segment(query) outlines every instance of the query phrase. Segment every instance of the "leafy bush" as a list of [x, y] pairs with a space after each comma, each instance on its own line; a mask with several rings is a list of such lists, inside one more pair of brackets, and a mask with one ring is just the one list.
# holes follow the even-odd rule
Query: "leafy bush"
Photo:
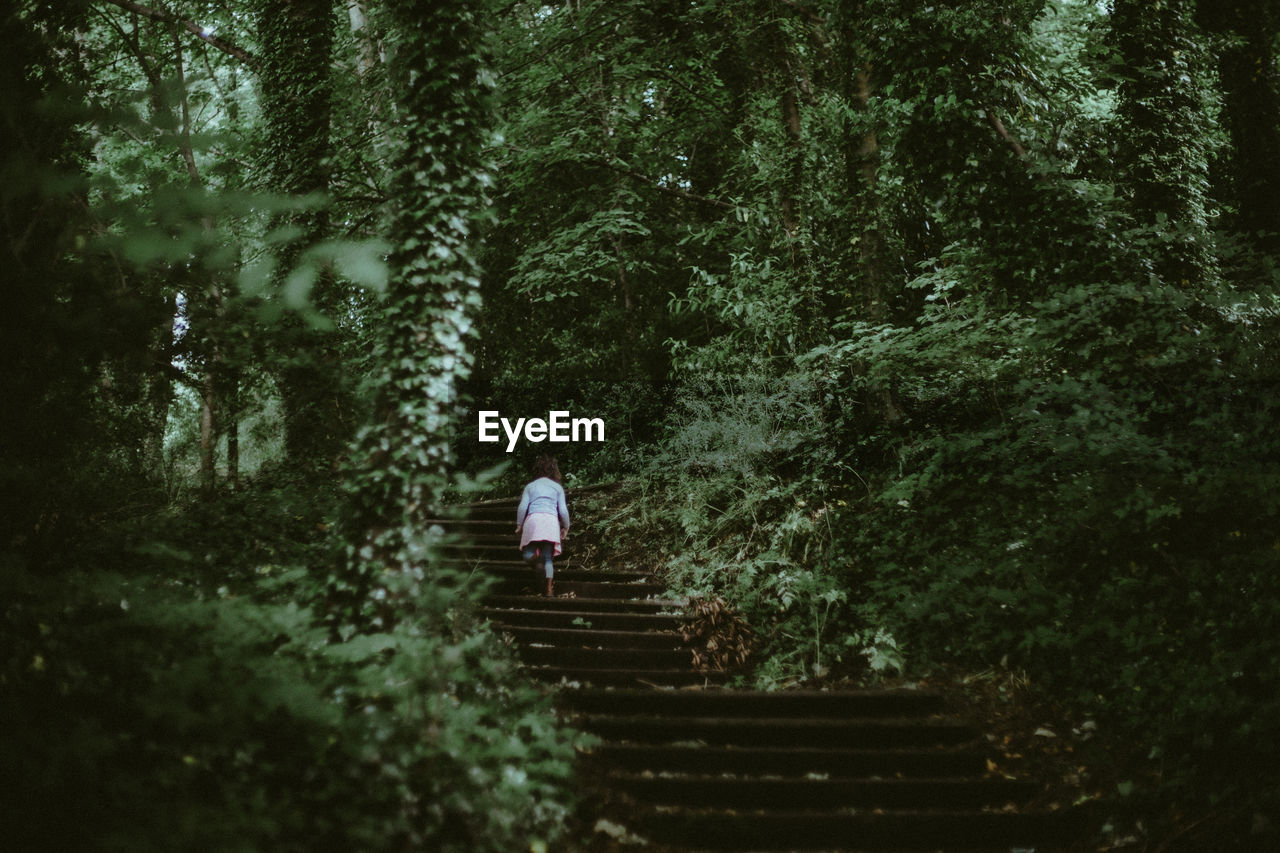
[[680, 531], [665, 544], [669, 554], [662, 568], [667, 582], [680, 593], [699, 598], [724, 597], [758, 634], [754, 678], [761, 686], [776, 686], [824, 677], [836, 671], [860, 675], [898, 671], [903, 664], [895, 641], [880, 624], [874, 611], [851, 598], [833, 561], [830, 493], [831, 449], [823, 440], [824, 419], [815, 385], [802, 374], [772, 375], [758, 370], [740, 377], [693, 385], [676, 400], [669, 435], [650, 467], [652, 493], [641, 498], [643, 528]]
[[[335, 643], [307, 605], [320, 591], [314, 573], [288, 558], [325, 553], [322, 534], [312, 546], [266, 548], [261, 527], [230, 536], [241, 513], [223, 508], [225, 521], [200, 539], [190, 521], [170, 519], [168, 546], [151, 538], [139, 557], [148, 571], [63, 573], [38, 578], [9, 565], [4, 570], [0, 710], [6, 731], [23, 733], [5, 740], [0, 760], [16, 783], [7, 797], [4, 836], [20, 849], [149, 850], [188, 849], [299, 850], [511, 850], [562, 837], [572, 804], [569, 786], [577, 735], [559, 728], [546, 694], [527, 683], [511, 653], [461, 605], [447, 609], [430, 600], [390, 633], [363, 634]], [[215, 542], [227, 547], [256, 540], [232, 572], [225, 571], [228, 552], [199, 550]], [[306, 526], [314, 523], [286, 498], [275, 505]], [[246, 504], [262, 512], [282, 496], [266, 491]]]
[[[933, 271], [915, 283], [936, 299], [915, 327], [849, 328], [846, 344], [813, 352], [812, 363], [826, 367], [837, 433], [850, 439], [841, 463], [866, 472], [864, 496], [837, 515], [835, 551], [860, 555], [843, 586], [865, 592], [893, 630], [921, 658], [1024, 667], [1087, 713], [1106, 720], [1136, 746], [1131, 766], [1147, 768], [1145, 794], [1190, 796], [1208, 790], [1274, 805], [1280, 780], [1252, 756], [1273, 747], [1280, 735], [1279, 644], [1269, 626], [1280, 616], [1274, 531], [1280, 512], [1275, 490], [1277, 445], [1263, 425], [1273, 415], [1254, 390], [1274, 384], [1274, 369], [1261, 360], [1267, 312], [1243, 316], [1217, 307], [1242, 299], [1239, 294], [1148, 285], [1069, 286], [1015, 309], [994, 311], [977, 295], [986, 272], [980, 251], [951, 255], [945, 276]], [[854, 403], [886, 388], [895, 389], [902, 418], [876, 425], [857, 417]], [[1139, 232], [1105, 264], [1117, 268], [1148, 248]]]

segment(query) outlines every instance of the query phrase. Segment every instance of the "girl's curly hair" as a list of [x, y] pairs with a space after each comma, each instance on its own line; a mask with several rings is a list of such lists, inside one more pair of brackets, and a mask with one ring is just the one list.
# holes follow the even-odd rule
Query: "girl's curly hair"
[[561, 476], [555, 456], [543, 455], [537, 458], [531, 467], [531, 479], [537, 479], [543, 477], [550, 478], [559, 484], [561, 481]]

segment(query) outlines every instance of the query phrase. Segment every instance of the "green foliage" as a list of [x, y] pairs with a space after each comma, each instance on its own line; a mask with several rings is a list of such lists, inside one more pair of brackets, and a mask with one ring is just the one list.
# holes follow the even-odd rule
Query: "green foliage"
[[643, 497], [640, 523], [643, 531], [666, 529], [679, 532], [661, 544], [669, 554], [662, 569], [666, 581], [683, 594], [704, 599], [724, 595], [758, 633], [762, 642], [755, 648], [755, 682], [770, 687], [822, 678], [836, 672], [860, 676], [893, 673], [904, 666], [894, 639], [878, 625], [874, 611], [851, 598], [828, 560], [833, 535], [827, 485], [816, 473], [832, 461], [820, 439], [824, 425], [815, 387], [803, 373], [775, 376], [758, 371], [735, 379], [723, 379], [691, 390], [677, 401], [668, 438], [652, 462], [653, 493]]
[[[1021, 1], [938, 5], [852, 0], [467, 4], [400, 1], [338, 10], [307, 0], [176, 7], [253, 55], [245, 61], [168, 22], [103, 5], [24, 3], [3, 18], [6, 149], [0, 191], [7, 307], [4, 317], [3, 549], [15, 606], [6, 610], [5, 715], [42, 736], [9, 754], [33, 768], [32, 808], [59, 790], [104, 803], [84, 824], [132, 849], [169, 837], [200, 846], [372, 846], [515, 848], [562, 816], [563, 745], [498, 648], [468, 621], [477, 584], [431, 559], [442, 532], [425, 524], [457, 464], [475, 473], [508, 457], [474, 445], [468, 398], [519, 417], [561, 408], [606, 420], [609, 441], [566, 451], [562, 467], [582, 478], [642, 474], [647, 490], [634, 536], [660, 531], [665, 572], [686, 593], [724, 595], [757, 627], [760, 684], [881, 675], [938, 661], [1012, 665], [1135, 743], [1120, 799], [1173, 822], [1230, 798], [1266, 811], [1280, 785], [1260, 760], [1276, 743], [1276, 386], [1280, 70], [1274, 3]], [[155, 509], [186, 458], [211, 494], [243, 433], [243, 467], [274, 483], [188, 513]], [[330, 471], [361, 407], [374, 412], [349, 458], [345, 509], [311, 475]], [[171, 809], [147, 808], [143, 779], [175, 792]], [[257, 744], [239, 764], [234, 741]]]
[[185, 581], [181, 565], [170, 564], [169, 576], [89, 574], [58, 578], [54, 584], [6, 569], [1, 719], [22, 738], [6, 738], [2, 760], [22, 786], [10, 790], [4, 819], [6, 838], [23, 849], [157, 850], [174, 849], [314, 850], [368, 849], [510, 850], [538, 837], [553, 841], [563, 830], [570, 804], [565, 797], [575, 742], [558, 728], [548, 701], [519, 678], [517, 664], [489, 633], [461, 620], [442, 633], [440, 626], [402, 622], [389, 634], [367, 634], [335, 645], [310, 611], [296, 604], [317, 592], [301, 565], [259, 564], [253, 584], [209, 594]]
[[[27, 329], [4, 343], [27, 348], [6, 374], [27, 425], [22, 444], [5, 443], [4, 485], [52, 484], [15, 493], [36, 498], [0, 540], [5, 608], [0, 624], [0, 718], [24, 737], [7, 740], [0, 760], [23, 784], [6, 799], [5, 838], [24, 849], [378, 849], [505, 850], [554, 841], [565, 832], [575, 735], [560, 729], [544, 694], [528, 685], [507, 649], [468, 613], [477, 584], [430, 564], [416, 546], [439, 542], [441, 532], [413, 527], [426, 510], [412, 498], [438, 489], [455, 377], [466, 375], [465, 345], [478, 277], [467, 245], [486, 218], [479, 153], [487, 139], [485, 101], [469, 88], [481, 73], [473, 44], [452, 26], [474, 9], [438, 10], [435, 29], [422, 36], [419, 3], [399, 6], [401, 71], [436, 69], [436, 87], [401, 84], [412, 120], [399, 167], [397, 224], [388, 240], [370, 225], [369, 208], [320, 198], [324, 132], [287, 140], [297, 95], [325, 94], [331, 62], [270, 64], [322, 36], [287, 30], [316, 20], [271, 18], [263, 29], [257, 73], [291, 85], [256, 93], [244, 68], [170, 22], [98, 8], [91, 21], [32, 4], [3, 24], [27, 52], [7, 54], [0, 71], [20, 100], [6, 106], [6, 125], [26, 128], [19, 157], [5, 152], [5, 249], [38, 249], [12, 258], [22, 275], [13, 305]], [[371, 483], [350, 514], [336, 507], [328, 481], [268, 462], [255, 470], [263, 483], [185, 511], [158, 507], [162, 495], [136, 486], [158, 481], [165, 454], [196, 445], [212, 486], [213, 442], [262, 409], [290, 408], [301, 384], [286, 374], [320, 357], [346, 357], [353, 342], [364, 349], [348, 363], [373, 375], [381, 401], [425, 415], [437, 440], [428, 454], [410, 422], [394, 465], [361, 455]], [[331, 529], [354, 514], [360, 538], [394, 515], [415, 569], [426, 567], [428, 594], [411, 603], [394, 579], [378, 588], [399, 598], [396, 619], [350, 632], [360, 615], [327, 613], [326, 568], [339, 562]], [[220, 37], [251, 46], [240, 8], [199, 10]], [[298, 172], [262, 172], [274, 194], [245, 189], [243, 161], [250, 156]], [[89, 55], [95, 64], [92, 97], [60, 87]], [[440, 45], [462, 49], [452, 70], [439, 71]], [[337, 234], [325, 222], [330, 209], [348, 217]], [[326, 410], [326, 428], [340, 427], [347, 410]], [[347, 123], [369, 119], [347, 103], [339, 115]], [[392, 343], [376, 353], [367, 343], [384, 331]], [[431, 360], [420, 345], [429, 337], [442, 347]], [[410, 496], [385, 488], [399, 475]], [[334, 159], [369, 164], [345, 150]]]
[[[0, 15], [0, 37], [9, 47], [0, 61], [0, 82], [11, 95], [0, 107], [7, 143], [0, 164], [0, 261], [4, 270], [4, 296], [8, 308], [0, 319], [0, 393], [5, 401], [0, 418], [0, 494], [4, 495], [0, 524], [0, 549], [14, 542], [53, 548], [61, 534], [52, 522], [59, 506], [76, 493], [76, 451], [93, 436], [100, 409], [85, 402], [95, 396], [92, 363], [103, 355], [109, 336], [97, 327], [113, 325], [128, 316], [101, 296], [101, 282], [92, 270], [67, 262], [86, 225], [77, 204], [84, 185], [78, 165], [85, 142], [74, 126], [74, 118], [55, 106], [74, 92], [73, 79], [52, 65], [52, 56], [66, 45], [55, 26], [64, 16], [56, 10], [45, 10], [46, 19], [30, 21], [19, 18], [14, 10]], [[93, 478], [86, 478], [78, 484], [93, 489]], [[109, 474], [122, 473], [111, 465], [103, 465]]]
[[[653, 529], [677, 530], [665, 567], [678, 587], [700, 595], [720, 593], [747, 615], [765, 644], [757, 679], [783, 684], [860, 656], [881, 669], [943, 661], [1016, 666], [1139, 745], [1128, 759], [1147, 784], [1132, 802], [1212, 803], [1233, 794], [1265, 808], [1278, 790], [1274, 773], [1241, 757], [1276, 740], [1275, 547], [1277, 448], [1268, 431], [1276, 382], [1274, 264], [1257, 239], [1215, 231], [1216, 204], [1234, 204], [1234, 187], [1214, 185], [1214, 161], [1257, 135], [1251, 126], [1219, 124], [1224, 104], [1203, 38], [1184, 3], [1104, 12], [1086, 3], [948, 7], [841, 3], [842, 30], [781, 25], [788, 64], [808, 70], [797, 138], [767, 120], [787, 85], [762, 71], [742, 101], [740, 132], [765, 187], [807, 212], [780, 242], [767, 203], [740, 205], [734, 227], [692, 225], [689, 240], [709, 262], [689, 260], [689, 285], [673, 293], [668, 309], [704, 327], [670, 341], [679, 379], [648, 502]], [[1259, 63], [1266, 81], [1277, 67], [1273, 43]], [[747, 377], [772, 355], [767, 381]], [[757, 21], [764, 64], [768, 25]]]
[[[1264, 626], [1275, 617], [1275, 553], [1268, 532], [1276, 520], [1274, 444], [1259, 431], [1270, 407], [1252, 392], [1275, 382], [1274, 368], [1257, 360], [1271, 333], [1260, 330], [1270, 310], [1236, 315], [1224, 308], [1247, 299], [1244, 294], [1167, 285], [1140, 272], [1168, 243], [1141, 226], [1081, 242], [1086, 222], [1124, 220], [1102, 193], [1079, 209], [1083, 222], [1064, 215], [1036, 226], [1078, 246], [1069, 277], [1043, 265], [1050, 252], [1027, 257], [1028, 269], [1046, 277], [1049, 293], [1016, 310], [994, 307], [986, 296], [989, 264], [983, 251], [954, 246], [910, 285], [925, 292], [925, 308], [914, 327], [853, 325], [844, 344], [809, 355], [828, 375], [840, 433], [851, 437], [844, 466], [860, 470], [861, 503], [839, 523], [836, 550], [860, 555], [845, 584], [865, 591], [909, 649], [926, 658], [1017, 665], [1104, 718], [1160, 757], [1165, 792], [1204, 785], [1250, 793], [1273, 786], [1254, 764], [1243, 779], [1232, 770], [1239, 755], [1275, 740], [1276, 684], [1266, 670], [1278, 651]], [[877, 426], [852, 413], [852, 402], [891, 387], [901, 418]]]

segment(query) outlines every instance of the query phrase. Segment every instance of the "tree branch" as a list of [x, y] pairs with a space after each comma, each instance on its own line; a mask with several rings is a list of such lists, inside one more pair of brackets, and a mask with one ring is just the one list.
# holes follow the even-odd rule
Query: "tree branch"
[[166, 10], [150, 8], [128, 0], [106, 0], [106, 2], [131, 12], [154, 20], [179, 24], [185, 29], [213, 47], [246, 63], [251, 67], [256, 67], [257, 59], [247, 51], [224, 39], [206, 33], [206, 28]]
[[601, 158], [587, 157], [578, 161], [588, 164], [601, 166], [620, 173], [647, 185], [653, 189], [687, 200], [711, 205], [723, 209], [731, 210], [736, 209], [736, 205], [722, 200], [701, 195], [682, 189], [666, 186], [639, 172], [620, 165], [615, 164]]
[[1009, 145], [1020, 160], [1027, 161], [1028, 155], [1021, 143], [1011, 134], [1001, 120], [990, 107], [983, 106], [983, 110], [989, 122], [995, 130], [999, 137]]

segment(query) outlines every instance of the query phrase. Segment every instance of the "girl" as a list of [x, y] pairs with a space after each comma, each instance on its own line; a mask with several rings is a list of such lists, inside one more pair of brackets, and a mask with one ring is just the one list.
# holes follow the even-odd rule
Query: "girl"
[[[524, 489], [517, 513], [516, 533], [521, 534], [520, 543], [523, 558], [533, 566], [539, 578], [545, 578], [545, 595], [549, 598], [554, 596], [554, 576], [553, 557], [561, 553], [561, 542], [568, 532], [570, 520], [558, 465], [554, 457], [543, 454], [534, 462], [531, 472], [532, 480]], [[542, 571], [537, 571], [539, 557], [542, 564]]]

